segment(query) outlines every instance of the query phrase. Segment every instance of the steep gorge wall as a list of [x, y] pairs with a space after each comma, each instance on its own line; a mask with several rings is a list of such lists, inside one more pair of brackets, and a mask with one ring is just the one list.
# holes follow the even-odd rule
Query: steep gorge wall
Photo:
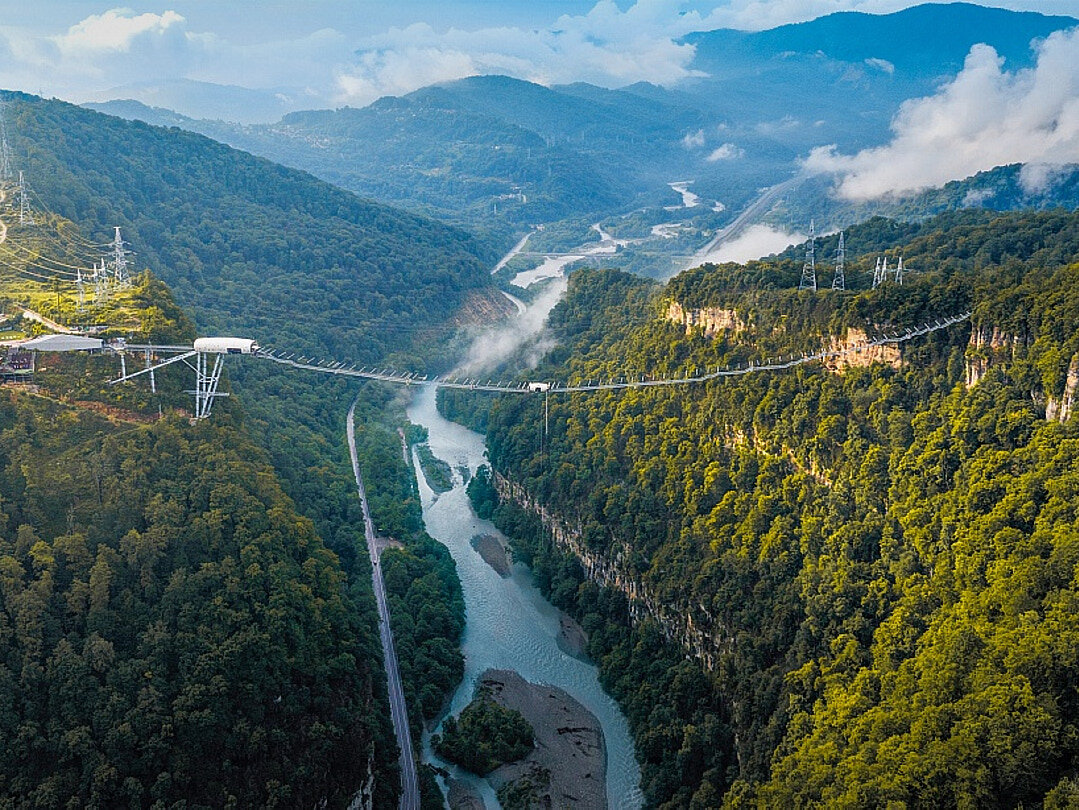
[[1079, 352], [1071, 358], [1067, 373], [1064, 390], [1059, 400], [1052, 396], [1047, 396], [1046, 407], [1046, 420], [1055, 420], [1061, 423], [1066, 423], [1075, 410], [1077, 389], [1079, 389]]
[[556, 547], [572, 554], [580, 561], [588, 580], [598, 585], [616, 590], [627, 598], [632, 621], [637, 622], [649, 617], [657, 623], [667, 639], [681, 644], [687, 655], [700, 661], [708, 670], [715, 667], [717, 653], [732, 646], [734, 641], [701, 603], [685, 609], [662, 604], [629, 568], [630, 549], [616, 540], [611, 546], [617, 550], [607, 554], [596, 553], [584, 545], [581, 521], [572, 522], [552, 513], [516, 483], [509, 480], [497, 472], [493, 472], [493, 482], [500, 498], [538, 516]]
[[709, 307], [698, 309], [685, 309], [677, 302], [673, 301], [668, 304], [666, 316], [669, 321], [684, 326], [688, 335], [696, 328], [702, 329], [706, 336], [713, 337], [720, 332], [729, 331], [736, 333], [744, 331], [748, 328], [748, 324], [743, 319], [736, 310], [713, 307]]
[[[1033, 341], [1029, 337], [1007, 333], [997, 326], [980, 324], [972, 326], [965, 359], [965, 383], [968, 388], [978, 385], [990, 368], [1014, 361], [1024, 354]], [[1067, 422], [1075, 410], [1079, 392], [1079, 353], [1072, 355], [1066, 374], [1064, 386], [1060, 396], [1043, 392], [1039, 387], [1031, 391], [1032, 398], [1038, 403], [1044, 405], [1046, 421]]]
[[[824, 347], [825, 351], [839, 354], [825, 361], [825, 367], [835, 373], [842, 373], [845, 369], [855, 367], [866, 367], [875, 363], [882, 363], [898, 369], [902, 364], [901, 348], [894, 344], [870, 346], [868, 336], [864, 328], [848, 327], [844, 336], [829, 336]], [[714, 307], [687, 309], [675, 300], [668, 304], [665, 314], [667, 320], [685, 328], [687, 335], [699, 329], [707, 337], [715, 337], [722, 333], [729, 333], [733, 336], [750, 330], [752, 318], [744, 318], [737, 310]]]

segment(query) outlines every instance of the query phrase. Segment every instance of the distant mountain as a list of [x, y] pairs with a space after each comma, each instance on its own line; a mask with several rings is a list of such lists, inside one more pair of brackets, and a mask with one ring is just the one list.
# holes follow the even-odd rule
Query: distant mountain
[[1032, 65], [1031, 41], [1079, 24], [1079, 18], [1020, 12], [965, 3], [932, 4], [917, 5], [894, 13], [880, 15], [857, 12], [838, 12], [809, 21], [758, 32], [748, 32], [726, 29], [690, 34], [684, 40], [697, 48], [694, 66], [720, 78], [758, 72], [762, 64], [777, 59], [788, 59], [794, 55], [813, 55], [854, 64], [878, 59], [884, 72], [930, 80], [959, 71], [972, 44], [982, 42], [992, 45], [1005, 60], [1009, 71]]
[[265, 123], [276, 121], [289, 112], [309, 106], [311, 101], [301, 88], [283, 88], [276, 90], [258, 90], [239, 86], [195, 81], [184, 78], [154, 82], [134, 82], [94, 94], [89, 102], [99, 103], [117, 99], [133, 99], [152, 107], [164, 107], [192, 117], [225, 120], [242, 124]]
[[642, 208], [674, 207], [679, 199], [667, 184], [684, 180], [705, 205], [669, 216], [700, 236], [722, 226], [764, 188], [788, 178], [811, 148], [834, 142], [844, 153], [887, 141], [893, 117], [905, 99], [934, 92], [940, 81], [955, 74], [972, 45], [984, 41], [998, 49], [1011, 69], [1031, 64], [1031, 41], [1079, 23], [1077, 19], [964, 4], [929, 4], [886, 15], [841, 13], [757, 33], [723, 30], [690, 34], [684, 41], [697, 49], [693, 68], [705, 75], [669, 89], [643, 83], [612, 91], [586, 84], [546, 87], [501, 76], [480, 76], [427, 87], [399, 98], [383, 98], [364, 108], [291, 113], [274, 125], [238, 126], [213, 121], [173, 120], [161, 112], [108, 103], [97, 110], [196, 130], [232, 145], [311, 172], [348, 190], [465, 225], [508, 244], [528, 226], [568, 219], [589, 221]]
[[117, 224], [138, 253], [138, 265], [149, 267], [173, 288], [180, 303], [191, 308], [201, 328], [245, 330], [265, 344], [302, 345], [338, 357], [372, 362], [392, 351], [409, 351], [418, 323], [427, 328], [451, 319], [474, 291], [496, 296], [488, 271], [498, 256], [464, 232], [360, 198], [305, 173], [282, 167], [191, 132], [163, 129], [103, 115], [64, 103], [10, 93], [8, 135], [15, 153], [31, 155], [24, 167], [30, 184], [49, 208], [78, 223], [101, 242]]
[[837, 198], [832, 192], [834, 178], [824, 175], [810, 179], [786, 198], [781, 209], [772, 213], [775, 224], [784, 225], [815, 220], [819, 231], [834, 230], [878, 215], [903, 220], [920, 220], [943, 212], [979, 208], [997, 211], [1065, 209], [1072, 210], [1079, 208], [1079, 165], [1041, 167], [1013, 164], [998, 167], [908, 197], [855, 202]]

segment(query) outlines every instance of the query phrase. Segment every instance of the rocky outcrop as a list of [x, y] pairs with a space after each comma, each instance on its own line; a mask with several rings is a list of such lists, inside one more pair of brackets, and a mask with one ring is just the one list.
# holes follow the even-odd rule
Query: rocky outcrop
[[373, 800], [375, 784], [374, 765], [374, 750], [373, 746], [369, 751], [367, 765], [367, 776], [363, 788], [354, 794], [348, 805], [348, 810], [373, 810]]
[[824, 359], [823, 364], [829, 370], [836, 373], [841, 373], [848, 368], [869, 366], [878, 362], [899, 369], [902, 365], [902, 356], [899, 346], [895, 344], [871, 345], [866, 331], [855, 327], [848, 327], [844, 337], [831, 336], [824, 352], [837, 353]]
[[513, 502], [519, 507], [537, 515], [556, 546], [571, 553], [580, 561], [588, 579], [596, 584], [619, 591], [627, 597], [631, 620], [639, 621], [647, 617], [655, 621], [668, 639], [682, 645], [688, 656], [698, 659], [709, 669], [715, 668], [717, 654], [733, 646], [734, 640], [702, 604], [681, 607], [660, 603], [628, 565], [632, 555], [627, 545], [614, 540], [608, 553], [602, 554], [589, 549], [582, 540], [583, 531], [580, 521], [571, 522], [551, 513], [521, 487], [495, 471], [493, 481], [500, 498]]
[[517, 314], [517, 307], [496, 289], [472, 290], [467, 296], [452, 320], [455, 326], [483, 325], [504, 321]]
[[1061, 423], [1067, 422], [1075, 409], [1077, 389], [1079, 391], [1079, 353], [1072, 357], [1068, 370], [1062, 395], [1059, 399], [1051, 396], [1047, 397], [1046, 406], [1046, 420], [1055, 420]]
[[[1022, 356], [1031, 342], [1029, 338], [1008, 333], [998, 327], [983, 324], [973, 326], [971, 332], [965, 359], [965, 383], [968, 388], [978, 385], [991, 367], [1013, 361]], [[1079, 392], [1079, 353], [1071, 357], [1066, 375], [1064, 387], [1059, 397], [1045, 392], [1038, 385], [1030, 394], [1036, 405], [1044, 405], [1045, 419], [1065, 423], [1075, 411], [1077, 396]]]
[[976, 325], [972, 327], [966, 355], [965, 372], [965, 381], [968, 388], [978, 384], [992, 365], [1014, 359], [1016, 353], [1027, 342], [1018, 336], [1007, 333], [996, 326]]
[[695, 329], [701, 329], [706, 336], [712, 337], [721, 332], [728, 332], [738, 333], [746, 330], [749, 326], [736, 310], [716, 307], [708, 307], [700, 309], [685, 309], [677, 302], [673, 301], [668, 304], [666, 315], [667, 319], [684, 327], [688, 335]]

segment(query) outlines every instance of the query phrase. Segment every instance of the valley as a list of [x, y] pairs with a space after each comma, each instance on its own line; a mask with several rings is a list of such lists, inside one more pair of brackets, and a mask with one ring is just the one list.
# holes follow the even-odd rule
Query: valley
[[394, 4], [346, 14], [342, 0], [238, 16], [235, 7], [151, 0], [140, 9], [29, 8], [1, 39], [0, 119], [0, 806], [526, 810], [534, 808], [1075, 807], [1079, 796], [1079, 154], [1073, 87], [1079, 86], [1079, 19], [1040, 8], [903, 3], [880, 15], [844, 1], [816, 20], [786, 4], [563, 4]]

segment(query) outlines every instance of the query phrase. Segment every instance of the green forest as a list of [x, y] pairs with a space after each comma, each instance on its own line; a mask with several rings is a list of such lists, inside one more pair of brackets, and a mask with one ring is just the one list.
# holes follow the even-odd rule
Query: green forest
[[118, 424], [42, 397], [5, 393], [0, 399], [2, 525], [0, 542], [0, 795], [8, 806], [192, 806], [277, 806], [346, 801], [362, 779], [380, 731], [371, 707], [381, 698], [374, 616], [360, 606], [333, 555], [280, 489], [263, 454], [227, 418], [193, 427], [174, 417], [143, 427]]
[[[274, 598], [279, 579], [302, 589], [319, 633], [301, 649], [298, 642], [261, 654], [257, 646], [293, 638], [274, 624], [242, 648], [271, 670], [221, 669], [212, 703], [198, 707], [207, 744], [218, 756], [201, 775], [197, 735], [158, 742], [138, 768], [119, 757], [118, 727], [128, 734], [114, 694], [133, 682], [116, 683], [79, 703], [102, 773], [80, 772], [71, 758], [54, 785], [44, 772], [4, 768], [21, 780], [0, 786], [0, 802], [34, 795], [38, 804], [152, 804], [190, 799], [190, 806], [259, 805], [343, 805], [374, 773], [376, 807], [397, 803], [397, 754], [389, 722], [361, 515], [344, 436], [346, 410], [356, 400], [357, 448], [378, 530], [402, 543], [383, 558], [406, 697], [416, 732], [460, 679], [459, 641], [464, 610], [449, 553], [423, 533], [419, 505], [397, 435], [404, 403], [384, 387], [283, 371], [270, 363], [229, 358], [221, 389], [233, 396], [218, 403], [199, 452], [215, 462], [206, 492], [235, 465], [255, 464], [250, 476], [261, 496], [271, 489], [301, 533], [274, 519], [274, 549], [293, 556], [298, 574], [279, 566], [261, 593]], [[496, 294], [486, 271], [487, 249], [461, 231], [381, 206], [196, 135], [120, 121], [63, 103], [7, 93], [7, 135], [26, 162], [35, 208], [85, 242], [102, 242], [117, 224], [134, 250], [139, 279], [127, 299], [125, 337], [175, 343], [215, 332], [255, 337], [263, 345], [356, 363], [391, 362], [416, 370], [438, 365], [453, 350], [449, 339], [473, 302]], [[104, 379], [119, 370], [116, 359], [46, 356], [36, 380], [46, 398], [67, 402], [80, 419], [95, 411], [132, 437], [170, 430], [186, 445], [189, 374], [178, 365], [160, 373], [156, 395], [144, 383], [105, 388]], [[204, 504], [181, 493], [198, 482], [191, 459], [163, 455], [160, 464], [174, 463], [176, 479], [146, 476], [158, 461], [136, 443], [117, 446], [109, 474], [92, 467], [94, 489], [108, 483], [133, 511], [111, 525], [103, 514], [89, 547], [95, 562], [99, 544], [115, 549], [118, 584], [123, 538], [156, 525], [156, 505], [140, 517], [140, 503], [177, 496], [184, 512], [168, 515], [179, 555], [185, 547], [181, 526], [196, 524]], [[45, 668], [56, 644], [82, 651], [92, 631], [64, 616], [63, 605], [86, 572], [74, 569], [63, 579], [54, 574], [47, 608], [54, 617], [20, 631]], [[51, 715], [40, 701], [54, 682], [20, 683], [23, 653], [17, 650], [0, 701], [12, 722], [56, 748], [56, 729], [39, 728]], [[89, 495], [75, 491], [86, 477], [57, 469], [67, 489], [41, 482], [71, 500], [56, 500], [48, 528], [36, 522], [46, 511], [8, 520], [12, 539], [23, 523], [48, 542], [80, 531], [80, 510], [90, 508]], [[138, 619], [165, 644], [173, 630], [154, 602], [141, 608], [123, 640], [107, 636], [117, 661], [136, 668], [149, 652]], [[163, 593], [173, 580], [210, 564], [228, 566], [227, 548], [191, 546], [190, 554], [135, 573]], [[206, 586], [191, 596], [184, 633], [196, 633], [203, 598], [208, 622], [243, 613]], [[67, 451], [80, 460], [77, 442], [57, 433], [33, 463], [52, 471], [48, 458]], [[225, 636], [205, 642], [215, 666], [224, 667], [240, 642]], [[21, 546], [11, 542], [25, 593], [41, 573]], [[256, 715], [271, 738], [252, 748], [254, 760], [241, 760], [235, 754], [256, 731]], [[0, 493], [5, 508], [20, 509], [21, 483]], [[424, 802], [438, 801], [437, 788], [426, 772]], [[144, 727], [128, 740], [138, 752], [152, 730]], [[166, 715], [162, 728], [171, 735], [177, 722]], [[6, 756], [21, 756], [22, 747], [13, 743]], [[238, 549], [254, 529], [243, 527]], [[279, 695], [282, 703], [258, 708]]]
[[[582, 379], [644, 373], [668, 375], [813, 350], [852, 327], [876, 334], [971, 310], [971, 321], [904, 344], [899, 366], [875, 363], [832, 373], [813, 365], [685, 387], [550, 396], [550, 434], [544, 437], [541, 398], [500, 398], [488, 416], [491, 466], [561, 518], [559, 527], [543, 524], [527, 503], [497, 496], [489, 475], [478, 478], [471, 493], [513, 541], [553, 601], [581, 621], [605, 685], [622, 704], [634, 733], [647, 801], [653, 807], [906, 806], [938, 807], [1071, 806], [1079, 799], [1079, 476], [1077, 420], [1056, 418], [1079, 349], [1079, 214], [1055, 212], [1002, 215], [971, 211], [908, 225], [877, 219], [847, 231], [849, 292], [797, 293], [801, 259], [794, 251], [769, 262], [699, 268], [662, 287], [615, 271], [578, 271], [550, 320], [558, 344], [532, 378]], [[710, 337], [664, 318], [671, 300], [687, 308], [735, 309], [747, 328]], [[633, 595], [589, 581], [580, 560], [553, 539], [553, 528], [569, 531], [583, 552], [640, 589]], [[917, 269], [900, 284], [868, 289], [863, 276], [883, 250]], [[976, 384], [966, 385], [969, 370], [981, 369]]]
[[455, 717], [447, 717], [442, 726], [442, 733], [432, 736], [432, 746], [439, 755], [473, 773], [483, 776], [505, 763], [516, 761], [528, 755], [534, 746], [534, 730], [520, 712], [501, 706], [487, 690], [481, 688], [475, 698]]

